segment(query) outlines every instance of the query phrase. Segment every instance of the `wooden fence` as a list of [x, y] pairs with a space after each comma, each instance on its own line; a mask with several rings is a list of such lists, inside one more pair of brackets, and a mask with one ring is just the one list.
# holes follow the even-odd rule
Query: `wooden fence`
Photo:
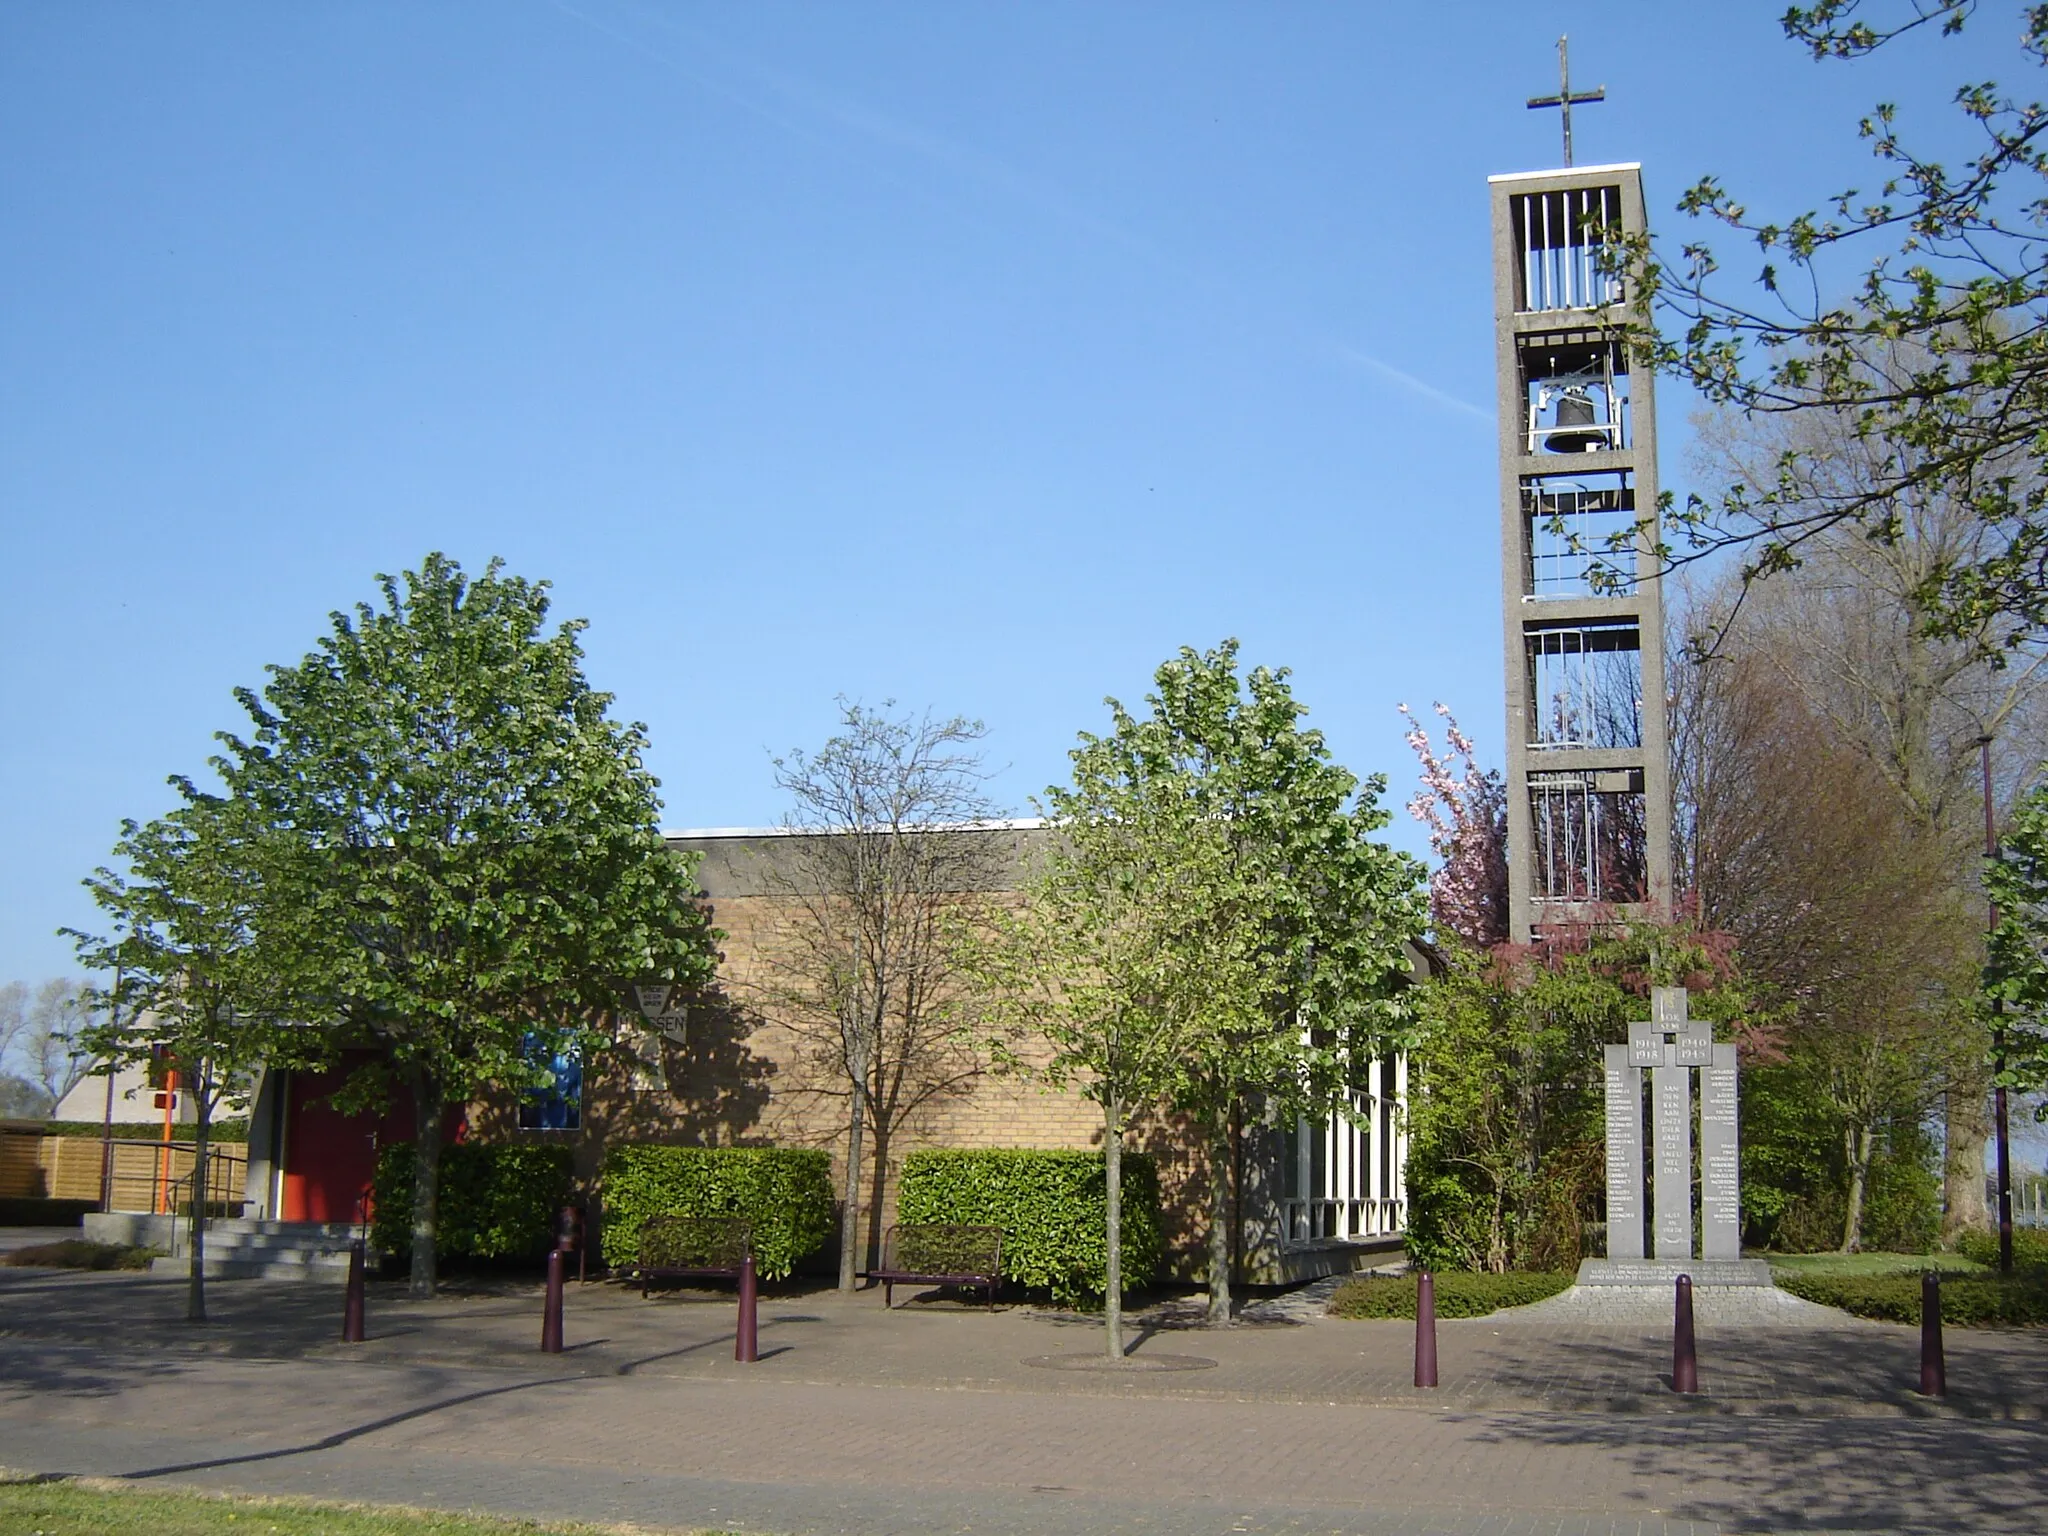
[[[104, 1143], [98, 1139], [11, 1132], [0, 1133], [0, 1198], [50, 1198], [99, 1202], [102, 1195]], [[160, 1184], [191, 1179], [196, 1154], [192, 1144], [118, 1139], [112, 1143], [112, 1210], [149, 1212], [158, 1209]], [[243, 1180], [247, 1164], [247, 1143], [212, 1143], [207, 1194], [212, 1202], [239, 1202], [244, 1198]]]

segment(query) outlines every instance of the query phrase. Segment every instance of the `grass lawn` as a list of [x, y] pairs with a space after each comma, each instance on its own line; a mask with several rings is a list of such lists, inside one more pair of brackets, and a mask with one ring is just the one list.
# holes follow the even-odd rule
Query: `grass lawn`
[[91, 1480], [31, 1481], [0, 1474], [0, 1532], [17, 1536], [571, 1536], [592, 1536], [617, 1528], [525, 1522], [397, 1508], [155, 1490]]
[[1858, 1253], [1764, 1254], [1774, 1272], [1790, 1277], [1869, 1277], [1898, 1274], [1918, 1274], [1928, 1269], [1937, 1269], [1945, 1273], [1985, 1273], [1985, 1267], [1955, 1253], [1910, 1254], [1879, 1252]]

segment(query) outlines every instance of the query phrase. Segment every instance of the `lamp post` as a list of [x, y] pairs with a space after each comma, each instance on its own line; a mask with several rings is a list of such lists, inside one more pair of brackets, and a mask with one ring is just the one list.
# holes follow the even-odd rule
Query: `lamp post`
[[[1994, 1106], [2000, 1273], [2011, 1273], [2013, 1228], [2011, 1200], [2008, 1095], [2002, 1078], [2005, 1067], [2005, 1039], [2002, 1000], [1993, 999], [1993, 1057], [1995, 1074]], [[1990, 751], [1993, 738], [1987, 734], [1977, 738], [1981, 761], [1985, 831], [1985, 855], [1987, 862], [1997, 858]], [[2000, 914], [1994, 898], [1988, 902], [1988, 933], [1997, 928]]]

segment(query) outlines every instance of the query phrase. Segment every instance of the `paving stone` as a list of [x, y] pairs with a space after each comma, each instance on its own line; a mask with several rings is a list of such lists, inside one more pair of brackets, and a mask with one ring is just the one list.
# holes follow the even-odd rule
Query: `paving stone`
[[1439, 1325], [1440, 1392], [1411, 1387], [1413, 1325], [1300, 1319], [1195, 1331], [1172, 1305], [1138, 1315], [1133, 1349], [1216, 1359], [1213, 1370], [1118, 1374], [1033, 1370], [1025, 1358], [1098, 1346], [1099, 1319], [918, 1298], [885, 1313], [878, 1298], [782, 1288], [763, 1299], [760, 1364], [734, 1362], [730, 1292], [657, 1296], [597, 1284], [570, 1287], [566, 1354], [540, 1356], [537, 1287], [477, 1286], [419, 1305], [374, 1287], [368, 1344], [341, 1346], [336, 1296], [250, 1280], [214, 1286], [214, 1326], [182, 1325], [182, 1288], [138, 1276], [0, 1274], [0, 1462], [27, 1468], [560, 1516], [791, 1533], [1300, 1533], [1847, 1530], [2032, 1531], [2047, 1452], [2048, 1338], [2037, 1332], [1949, 1331], [1950, 1402], [1916, 1398], [1916, 1331], [1840, 1318], [1788, 1326], [1700, 1314], [1701, 1397], [1669, 1392], [1669, 1319], [1590, 1321], [1569, 1302]]

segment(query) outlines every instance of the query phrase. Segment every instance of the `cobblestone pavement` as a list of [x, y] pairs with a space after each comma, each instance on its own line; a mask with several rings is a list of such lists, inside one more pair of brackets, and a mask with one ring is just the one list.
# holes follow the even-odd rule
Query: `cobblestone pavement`
[[239, 1282], [215, 1286], [216, 1324], [199, 1331], [177, 1322], [181, 1290], [143, 1277], [0, 1273], [0, 1465], [668, 1526], [792, 1532], [1366, 1532], [1818, 1530], [2035, 1531], [2048, 1456], [2048, 1340], [2035, 1333], [1949, 1333], [1951, 1405], [1925, 1405], [1908, 1391], [1917, 1361], [1913, 1331], [1836, 1318], [1830, 1327], [1701, 1327], [1703, 1396], [1689, 1401], [1668, 1392], [1669, 1330], [1505, 1316], [1441, 1324], [1442, 1392], [1413, 1389], [1410, 1325], [1345, 1322], [1134, 1331], [1139, 1349], [1214, 1359], [1206, 1370], [1127, 1376], [1032, 1369], [1025, 1358], [1100, 1348], [1100, 1324], [1061, 1315], [918, 1302], [885, 1315], [877, 1298], [794, 1292], [764, 1298], [760, 1364], [731, 1361], [732, 1299], [689, 1293], [648, 1301], [611, 1287], [571, 1287], [567, 1354], [539, 1356], [537, 1294], [509, 1286], [414, 1306], [374, 1289], [368, 1345], [340, 1346], [337, 1289]]

